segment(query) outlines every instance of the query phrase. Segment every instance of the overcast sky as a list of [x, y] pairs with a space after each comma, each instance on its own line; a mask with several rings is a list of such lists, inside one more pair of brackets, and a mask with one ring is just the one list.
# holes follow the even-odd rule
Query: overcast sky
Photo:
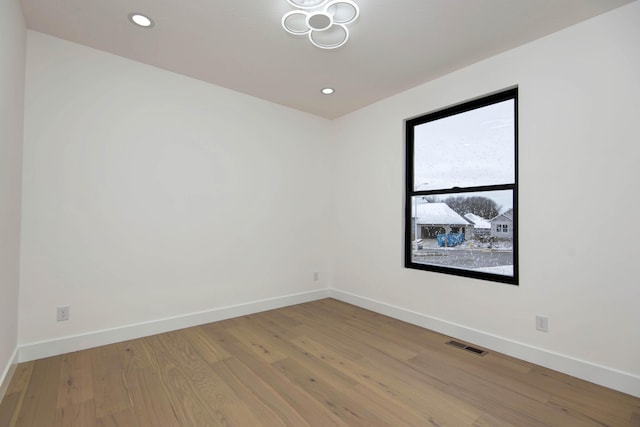
[[414, 136], [414, 173], [416, 190], [446, 189], [456, 186], [460, 187], [514, 183], [514, 113], [514, 100], [509, 100], [463, 113], [416, 126]]

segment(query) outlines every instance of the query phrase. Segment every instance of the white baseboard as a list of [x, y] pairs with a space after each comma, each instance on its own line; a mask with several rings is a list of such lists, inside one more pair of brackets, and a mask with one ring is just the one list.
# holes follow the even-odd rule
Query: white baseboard
[[331, 289], [329, 293], [329, 297], [348, 303], [400, 320], [474, 344], [554, 370], [597, 384], [635, 396], [640, 398], [640, 377], [632, 374], [565, 355], [560, 354], [467, 327], [378, 301], [339, 290]]
[[122, 327], [44, 341], [24, 344], [19, 346], [19, 361], [24, 362], [110, 344], [204, 324], [227, 319], [312, 301], [329, 297], [329, 289], [323, 289], [308, 292], [283, 296], [204, 311], [175, 317], [156, 320]]
[[16, 367], [18, 363], [18, 348], [16, 348], [13, 353], [10, 359], [8, 365], [4, 369], [0, 377], [0, 402], [2, 401], [8, 388], [10, 382]]
[[635, 375], [543, 349], [440, 319], [347, 292], [333, 289], [323, 289], [219, 308], [201, 312], [117, 328], [21, 345], [14, 353], [11, 361], [0, 378], [0, 398], [4, 395], [14, 369], [18, 361], [23, 362], [138, 338], [227, 319], [321, 299], [329, 297], [367, 309], [511, 356], [638, 397], [640, 397], [640, 377]]

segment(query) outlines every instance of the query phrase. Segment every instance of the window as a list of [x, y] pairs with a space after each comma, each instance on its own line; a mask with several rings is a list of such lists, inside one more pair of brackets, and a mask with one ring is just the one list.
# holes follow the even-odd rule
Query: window
[[405, 267], [518, 285], [517, 205], [518, 195], [517, 181], [518, 89], [514, 88], [430, 113], [406, 121]]
[[497, 232], [508, 232], [508, 225], [504, 224], [498, 224], [497, 227]]

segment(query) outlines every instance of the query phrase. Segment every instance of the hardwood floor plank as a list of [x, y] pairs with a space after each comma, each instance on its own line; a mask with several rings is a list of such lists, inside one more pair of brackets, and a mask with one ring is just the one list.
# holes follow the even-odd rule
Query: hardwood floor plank
[[135, 369], [143, 369], [150, 368], [152, 364], [151, 361], [151, 357], [146, 346], [145, 347], [144, 342], [141, 338], [140, 340], [135, 340], [119, 343], [114, 345], [115, 349], [120, 357], [120, 364], [123, 370], [127, 371]]
[[59, 384], [62, 362], [62, 356], [56, 356], [40, 360], [34, 364], [33, 370], [23, 403], [15, 423], [15, 427], [56, 426], [53, 421], [56, 417], [56, 407], [59, 388]]
[[367, 405], [354, 399], [353, 390], [349, 388], [338, 387], [333, 383], [311, 373], [302, 365], [295, 360], [288, 358], [279, 361], [274, 364], [288, 379], [312, 396], [346, 424], [352, 426], [384, 425], [393, 426], [410, 426], [402, 420], [395, 417], [390, 413]]
[[244, 365], [259, 379], [272, 387], [275, 392], [291, 406], [295, 408], [298, 414], [304, 418], [307, 423], [313, 426], [348, 426], [344, 422], [334, 415], [331, 411], [327, 411], [323, 405], [307, 393], [290, 381], [283, 375], [228, 333], [222, 326], [215, 324], [201, 326], [211, 337], [222, 345], [240, 362]]
[[289, 337], [285, 338], [278, 332], [272, 332], [267, 325], [262, 324], [253, 319], [252, 323], [245, 328], [252, 330], [252, 334], [263, 337], [263, 341], [268, 343], [269, 347], [277, 350], [281, 356], [275, 361], [278, 361], [286, 358], [301, 359], [308, 369], [316, 372], [321, 375], [328, 376], [340, 381], [346, 386], [353, 386], [357, 384], [352, 378], [335, 369], [316, 356], [297, 345], [295, 341], [299, 334], [289, 334]]
[[385, 357], [381, 354], [372, 357], [365, 355], [356, 362], [348, 359], [324, 344], [326, 338], [321, 338], [316, 341], [306, 338], [301, 338], [295, 341], [304, 349], [319, 356], [326, 363], [331, 365], [347, 374], [352, 376], [360, 384], [379, 394], [391, 398], [388, 406], [392, 407], [398, 405], [408, 408], [424, 420], [437, 424], [442, 423], [446, 420], [461, 425], [470, 425], [473, 420], [477, 419], [480, 413], [477, 409], [460, 401], [454, 396], [449, 396], [441, 391], [447, 384], [435, 388], [431, 383], [431, 379], [414, 370], [404, 362], [385, 359], [380, 363], [376, 362], [377, 357]]
[[224, 382], [230, 386], [236, 396], [250, 408], [263, 425], [270, 426], [310, 426], [307, 422], [282, 398], [252, 373], [241, 363], [235, 359], [230, 358], [211, 365], [212, 369]]
[[501, 419], [493, 415], [489, 414], [484, 414], [472, 424], [472, 427], [513, 427], [514, 424]]
[[21, 393], [16, 392], [11, 394], [6, 394], [4, 398], [0, 404], [0, 426], [5, 427], [9, 427], [15, 425], [16, 418], [19, 411], [19, 406], [21, 403]]
[[7, 390], [6, 394], [20, 393], [25, 392], [27, 388], [31, 379], [32, 374], [35, 363], [35, 361], [28, 362], [22, 363], [17, 366]]
[[[328, 317], [308, 316], [308, 310], [307, 309], [305, 328], [313, 327], [332, 335], [335, 334], [343, 336], [347, 339], [359, 342], [377, 349], [392, 357], [404, 360], [410, 359], [418, 354], [418, 349], [399, 346], [392, 342], [387, 340], [381, 340], [379, 336], [364, 329], [359, 329], [350, 325], [348, 316], [338, 316], [336, 312], [326, 312]], [[304, 315], [306, 309], [299, 311]]]
[[89, 352], [74, 352], [62, 356], [62, 363], [57, 405], [58, 408], [65, 408], [74, 406], [94, 398], [93, 391], [93, 376], [85, 374], [92, 371], [91, 362], [91, 358]]
[[126, 379], [129, 389], [132, 407], [135, 411], [139, 427], [155, 427], [159, 426], [168, 427], [181, 427], [176, 411], [169, 398], [163, 385], [158, 372], [150, 369], [134, 369], [127, 373]]
[[62, 427], [96, 427], [97, 423], [95, 412], [95, 408], [93, 400], [87, 400], [66, 405], [57, 409], [55, 425]]
[[527, 380], [527, 376], [517, 377], [506, 369], [502, 372], [488, 368], [494, 355], [493, 353], [480, 358], [476, 355], [450, 346], [440, 345], [438, 349], [423, 352], [414, 358], [408, 361], [410, 365], [419, 371], [434, 377], [444, 383], [451, 384], [463, 383], [468, 380], [476, 380], [484, 384], [497, 384], [507, 392], [511, 392], [523, 395], [527, 398], [543, 403], [548, 401], [551, 395], [549, 391], [533, 387], [522, 387]]
[[[298, 334], [284, 334], [280, 331], [270, 331], [270, 322], [259, 322], [260, 315], [251, 317], [252, 323], [246, 327], [252, 330], [252, 335], [262, 336], [264, 341], [269, 343], [269, 347], [277, 349], [281, 354], [285, 354], [289, 360], [298, 359], [303, 363], [308, 374], [318, 378], [331, 378], [336, 390], [352, 389], [352, 395], [370, 404], [375, 401], [379, 405], [385, 400], [367, 388], [356, 388], [358, 382], [346, 373], [342, 372], [326, 362], [323, 355], [315, 355], [296, 345], [291, 337], [297, 337]], [[405, 408], [400, 407], [398, 411], [389, 411], [372, 418], [383, 419], [390, 414], [393, 418], [390, 425], [413, 425], [417, 422], [424, 423], [425, 419], [415, 416]], [[275, 363], [274, 365], [282, 369], [282, 364]], [[289, 335], [288, 340], [280, 335]], [[327, 401], [319, 398], [320, 402]], [[231, 333], [234, 328], [228, 329]], [[372, 407], [378, 407], [375, 403]], [[327, 409], [333, 410], [333, 406]]]
[[31, 378], [35, 362], [22, 363], [17, 366], [6, 392], [4, 400], [0, 404], [0, 426], [15, 426], [17, 419], [22, 407]]
[[96, 427], [139, 427], [138, 418], [133, 408], [132, 408], [117, 412], [112, 412], [105, 416], [101, 418], [97, 418], [96, 423]]
[[481, 357], [445, 344], [451, 338], [335, 300], [326, 299], [40, 360], [18, 364], [0, 407], [0, 427], [152, 427], [265, 426], [269, 427], [366, 426], [569, 427], [640, 427], [640, 399], [494, 352]]
[[623, 424], [632, 418], [632, 410], [624, 405], [619, 405], [610, 403], [606, 405], [602, 406], [599, 399], [594, 400], [587, 397], [583, 400], [569, 399], [559, 396], [552, 396], [547, 403], [548, 406], [569, 414], [582, 421], [587, 425], [591, 423], [594, 425], [602, 425], [608, 423]]
[[193, 347], [200, 357], [208, 363], [215, 363], [219, 361], [228, 359], [232, 357], [223, 347], [218, 345], [207, 337], [206, 333], [200, 328], [196, 327], [187, 329], [184, 331]]
[[87, 350], [90, 357], [92, 369], [91, 373], [94, 387], [94, 398], [96, 417], [101, 418], [113, 413], [122, 411], [131, 408], [131, 403], [128, 386], [124, 380], [124, 376], [125, 368], [122, 362], [122, 356], [119, 350], [119, 346], [115, 344]]
[[268, 363], [272, 363], [283, 359], [287, 357], [273, 342], [267, 334], [257, 332], [249, 325], [244, 325], [240, 326], [236, 326], [226, 329], [232, 335], [240, 342]]
[[260, 326], [263, 331], [267, 330], [269, 334], [275, 338], [281, 338], [286, 339], [295, 337], [301, 335], [297, 328], [301, 325], [299, 322], [289, 319], [282, 315], [277, 316], [278, 313], [268, 312], [264, 312], [247, 318], [250, 321], [245, 323], [255, 327]]
[[[547, 401], [552, 396], [548, 393], [512, 384], [510, 380], [501, 385], [499, 379], [483, 376], [478, 364], [472, 362], [479, 359], [477, 355], [462, 353], [457, 355], [455, 351], [450, 358], [427, 357], [423, 354], [411, 360], [410, 364], [420, 371], [447, 380], [448, 384], [443, 390], [457, 397], [461, 400], [479, 409], [513, 425], [532, 426], [542, 426], [547, 424], [538, 419], [539, 411], [545, 410]], [[462, 362], [456, 358], [463, 358]], [[447, 364], [447, 359], [451, 364]]]
[[180, 363], [177, 359], [170, 355], [165, 345], [159, 337], [155, 336], [145, 340], [145, 344], [150, 347], [152, 371], [158, 373], [164, 391], [170, 402], [176, 417], [180, 425], [185, 426], [198, 426], [198, 420], [209, 419], [211, 415], [205, 404], [195, 391], [193, 385], [183, 373], [182, 368], [176, 365]]
[[[384, 419], [391, 426], [399, 425], [416, 426], [431, 425], [435, 426], [443, 424], [437, 422], [434, 416], [426, 414], [427, 411], [417, 411], [404, 403], [391, 394], [386, 394], [377, 389], [368, 386], [363, 384], [357, 384], [352, 390], [356, 396], [356, 400], [361, 402], [368, 407], [378, 408], [384, 415], [380, 420]], [[398, 424], [394, 420], [401, 420]]]
[[223, 382], [212, 375], [206, 362], [198, 360], [198, 356], [193, 352], [184, 349], [184, 343], [178, 341], [176, 334], [149, 337], [144, 340], [150, 350], [152, 361], [153, 371], [159, 373], [162, 381], [163, 387], [175, 410], [176, 417], [182, 426], [197, 426], [201, 419], [210, 419], [221, 425], [225, 423], [226, 417], [223, 413], [212, 406], [213, 402], [200, 392], [202, 383], [213, 384]]
[[527, 377], [527, 381], [534, 386], [550, 391], [552, 394], [578, 400], [582, 400], [582, 396], [586, 396], [592, 403], [597, 405], [599, 401], [606, 406], [617, 402], [624, 405], [633, 405], [639, 402], [638, 398], [607, 388], [594, 386], [594, 384], [565, 374], [538, 366], [533, 365], [531, 371]]
[[178, 413], [178, 418], [190, 425], [198, 426], [202, 418], [214, 420], [219, 425], [259, 425], [259, 421], [245, 404], [234, 393], [227, 383], [218, 377], [208, 364], [202, 359], [185, 338], [178, 332], [173, 332], [152, 337], [146, 338], [145, 342], [152, 350], [155, 360], [159, 362], [156, 371], [163, 372], [167, 387], [168, 393], [178, 405], [184, 405], [185, 399], [188, 399], [189, 411], [182, 414]]
[[292, 330], [297, 326], [301, 325], [301, 322], [290, 317], [285, 314], [280, 310], [273, 310], [265, 312], [259, 314], [267, 321], [272, 322], [281, 326], [287, 330]]

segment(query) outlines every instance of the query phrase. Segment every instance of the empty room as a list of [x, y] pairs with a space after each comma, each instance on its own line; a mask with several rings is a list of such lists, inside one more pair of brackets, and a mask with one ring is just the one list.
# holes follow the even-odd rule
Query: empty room
[[640, 291], [635, 266], [640, 260], [639, 200], [635, 187], [640, 180], [640, 2], [636, 0], [271, 0], [251, 1], [219, 0], [1, 0], [0, 5], [0, 427], [321, 426], [640, 426]]

